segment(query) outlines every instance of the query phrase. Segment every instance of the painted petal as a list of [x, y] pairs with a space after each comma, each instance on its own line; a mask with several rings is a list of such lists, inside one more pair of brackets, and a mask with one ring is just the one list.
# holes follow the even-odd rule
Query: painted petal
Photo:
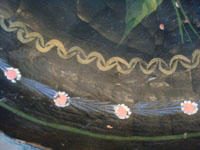
[[17, 78], [17, 73], [15, 69], [9, 69], [9, 70], [5, 72], [6, 77], [11, 80], [13, 80]]
[[57, 98], [56, 97], [55, 102], [59, 105], [66, 105], [67, 101], [67, 96], [63, 94], [59, 94]]

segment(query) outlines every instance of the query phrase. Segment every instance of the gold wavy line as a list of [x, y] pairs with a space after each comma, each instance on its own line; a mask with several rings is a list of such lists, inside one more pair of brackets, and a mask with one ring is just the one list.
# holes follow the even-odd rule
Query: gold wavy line
[[143, 59], [139, 58], [132, 58], [129, 63], [125, 59], [118, 57], [112, 57], [106, 61], [103, 56], [99, 53], [95, 51], [91, 52], [87, 55], [81, 47], [75, 46], [68, 49], [65, 48], [62, 42], [56, 39], [49, 40], [46, 44], [43, 37], [40, 33], [36, 32], [29, 32], [25, 24], [19, 21], [13, 22], [10, 21], [8, 27], [5, 23], [5, 20], [0, 20], [0, 24], [3, 29], [8, 32], [12, 32], [16, 31], [18, 40], [23, 43], [28, 43], [34, 41], [35, 41], [35, 46], [37, 50], [43, 53], [45, 53], [49, 52], [52, 48], [56, 47], [58, 55], [62, 58], [64, 59], [68, 59], [72, 57], [76, 56], [77, 61], [82, 64], [88, 64], [96, 60], [96, 64], [99, 70], [103, 71], [107, 71], [112, 69], [116, 66], [117, 71], [123, 74], [127, 74], [131, 73], [134, 68], [138, 65], [141, 70], [144, 74], [150, 74], [154, 72], [157, 67], [163, 74], [164, 74], [168, 75], [173, 74], [176, 70], [179, 63], [185, 68], [188, 69], [192, 69], [198, 66], [200, 59], [200, 50], [198, 49], [193, 52], [191, 60], [186, 57], [182, 55], [177, 55], [173, 56], [168, 65], [163, 59], [159, 58], [154, 58], [147, 63]]

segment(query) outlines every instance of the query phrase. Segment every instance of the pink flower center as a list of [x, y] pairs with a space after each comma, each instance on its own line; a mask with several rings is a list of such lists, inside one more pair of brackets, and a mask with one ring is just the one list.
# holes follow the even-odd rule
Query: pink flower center
[[55, 100], [57, 104], [61, 105], [65, 105], [67, 102], [67, 96], [63, 95], [64, 94], [59, 94], [57, 98]]
[[7, 77], [11, 80], [13, 80], [17, 78], [17, 72], [13, 69], [9, 69], [11, 70], [6, 71], [6, 73], [5, 73]]
[[195, 106], [191, 103], [185, 103], [183, 106], [185, 112], [189, 113], [193, 113], [195, 110]]
[[120, 106], [119, 108], [118, 106], [117, 113], [119, 116], [120, 117], [125, 118], [127, 115], [127, 111], [124, 107]]

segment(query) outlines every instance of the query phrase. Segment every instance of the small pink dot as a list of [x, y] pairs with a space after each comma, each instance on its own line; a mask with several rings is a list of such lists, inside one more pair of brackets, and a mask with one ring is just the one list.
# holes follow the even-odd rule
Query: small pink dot
[[67, 96], [63, 94], [59, 94], [57, 98], [56, 97], [55, 102], [59, 105], [65, 105], [67, 102]]
[[160, 24], [160, 27], [159, 25], [160, 30], [164, 30], [165, 29], [164, 24]]
[[194, 113], [195, 112], [195, 108], [197, 108], [191, 103], [185, 103], [183, 106], [184, 111], [188, 113]]
[[8, 79], [13, 80], [17, 78], [17, 74], [16, 70], [12, 69], [9, 70], [5, 72], [5, 73]]
[[127, 116], [127, 111], [123, 106], [119, 106], [117, 109], [117, 113], [119, 117], [124, 118]]
[[107, 125], [108, 130], [109, 129], [110, 129], [114, 128], [110, 125]]

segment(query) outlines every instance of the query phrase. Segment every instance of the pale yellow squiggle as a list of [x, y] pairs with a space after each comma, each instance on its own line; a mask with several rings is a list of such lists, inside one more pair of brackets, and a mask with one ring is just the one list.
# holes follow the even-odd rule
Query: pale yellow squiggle
[[78, 62], [82, 64], [88, 64], [96, 60], [96, 64], [99, 70], [103, 71], [107, 71], [115, 67], [116, 67], [117, 71], [123, 74], [128, 74], [138, 65], [141, 70], [144, 74], [150, 74], [154, 72], [157, 67], [163, 74], [169, 75], [175, 72], [177, 68], [178, 63], [180, 63], [184, 68], [188, 69], [192, 69], [198, 66], [200, 58], [200, 50], [195, 50], [192, 55], [192, 59], [191, 60], [186, 57], [182, 55], [177, 55], [173, 56], [168, 65], [163, 59], [159, 58], [154, 58], [148, 63], [143, 60], [144, 59], [138, 58], [132, 58], [129, 63], [125, 59], [118, 57], [113, 57], [106, 61], [103, 56], [99, 53], [94, 51], [89, 53], [88, 55], [85, 53], [83, 49], [77, 46], [72, 47], [68, 49], [65, 48], [62, 42], [56, 39], [53, 39], [45, 43], [43, 36], [40, 33], [36, 32], [29, 32], [25, 24], [21, 22], [18, 21], [14, 22], [9, 22], [9, 26], [6, 25], [4, 20], [0, 20], [0, 24], [3, 29], [8, 32], [12, 32], [16, 31], [18, 40], [22, 42], [23, 43], [28, 43], [34, 41], [35, 41], [35, 45], [37, 50], [43, 53], [47, 53], [49, 51], [53, 48], [56, 47], [58, 55], [65, 60], [74, 56], [76, 57]]

